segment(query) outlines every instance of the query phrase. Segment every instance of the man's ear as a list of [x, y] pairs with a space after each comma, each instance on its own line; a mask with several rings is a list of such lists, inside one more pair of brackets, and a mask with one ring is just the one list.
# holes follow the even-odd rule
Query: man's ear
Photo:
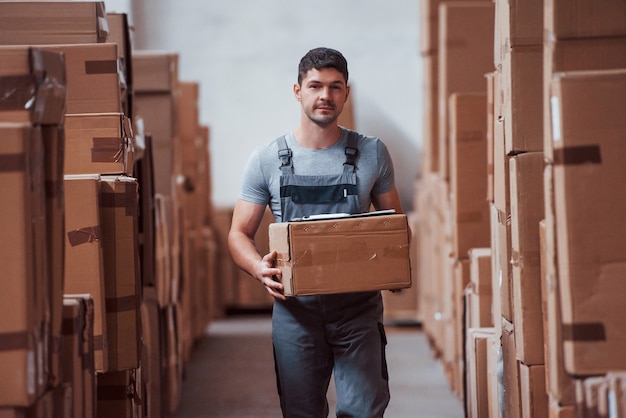
[[298, 83], [294, 83], [293, 90], [297, 101], [300, 102], [301, 100], [301, 93], [300, 95], [301, 90], [300, 86]]
[[346, 85], [346, 95], [345, 100], [347, 103], [350, 93], [351, 89], [351, 85]]

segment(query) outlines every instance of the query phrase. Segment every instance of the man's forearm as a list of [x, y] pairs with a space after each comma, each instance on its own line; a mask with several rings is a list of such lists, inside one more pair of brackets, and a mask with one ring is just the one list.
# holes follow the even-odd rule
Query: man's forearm
[[259, 252], [254, 241], [242, 233], [234, 232], [230, 232], [228, 239], [229, 249], [232, 257], [237, 266], [245, 271], [252, 276], [256, 278], [256, 267], [263, 257]]

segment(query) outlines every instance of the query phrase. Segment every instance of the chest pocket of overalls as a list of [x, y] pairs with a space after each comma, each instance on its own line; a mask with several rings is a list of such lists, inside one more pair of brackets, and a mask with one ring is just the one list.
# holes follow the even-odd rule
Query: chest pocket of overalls
[[279, 157], [281, 161], [281, 178], [280, 183], [281, 215], [283, 222], [296, 218], [324, 213], [358, 213], [359, 205], [356, 180], [355, 163], [358, 153], [357, 143], [359, 139], [354, 132], [350, 132], [345, 150], [346, 160], [341, 174], [333, 175], [320, 175], [306, 176], [294, 174], [291, 150], [288, 148], [284, 137], [279, 138]]

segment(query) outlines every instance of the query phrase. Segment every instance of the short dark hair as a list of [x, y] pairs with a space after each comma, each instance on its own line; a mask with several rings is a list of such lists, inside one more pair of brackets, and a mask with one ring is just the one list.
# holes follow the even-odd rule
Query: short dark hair
[[344, 77], [346, 84], [348, 81], [348, 68], [346, 59], [339, 51], [329, 48], [320, 47], [310, 50], [300, 61], [298, 69], [298, 84], [300, 84], [310, 69], [315, 69], [319, 70], [323, 68], [333, 68], [339, 71]]

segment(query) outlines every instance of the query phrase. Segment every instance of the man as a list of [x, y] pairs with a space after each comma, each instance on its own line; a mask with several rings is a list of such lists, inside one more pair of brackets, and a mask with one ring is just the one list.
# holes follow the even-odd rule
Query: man
[[331, 375], [334, 370], [337, 395], [337, 417], [382, 417], [389, 401], [389, 391], [385, 351], [386, 339], [382, 321], [382, 300], [380, 292], [366, 292], [313, 296], [285, 297], [280, 279], [281, 271], [274, 267], [276, 251], [262, 256], [256, 249], [254, 237], [268, 203], [277, 222], [320, 213], [366, 213], [372, 204], [377, 210], [394, 209], [401, 214], [402, 209], [394, 181], [393, 165], [386, 147], [378, 138], [365, 136], [338, 126], [337, 120], [349, 96], [347, 61], [340, 52], [327, 48], [317, 48], [308, 52], [300, 61], [298, 79], [293, 88], [294, 94], [301, 107], [301, 120], [297, 129], [254, 151], [244, 171], [240, 197], [235, 207], [229, 237], [229, 248], [236, 263], [260, 282], [274, 298], [272, 318], [272, 335], [278, 391], [284, 417], [326, 417], [329, 411], [326, 395]]

